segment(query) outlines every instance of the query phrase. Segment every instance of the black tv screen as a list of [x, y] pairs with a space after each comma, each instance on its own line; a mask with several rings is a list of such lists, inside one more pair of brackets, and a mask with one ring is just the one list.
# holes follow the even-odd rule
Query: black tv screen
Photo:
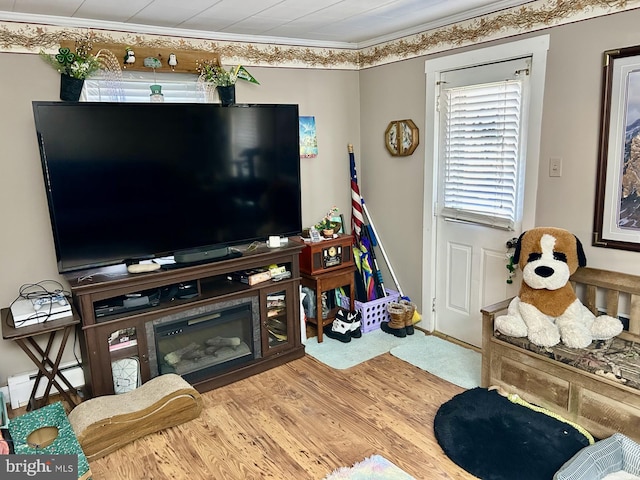
[[168, 104], [65, 102], [32, 102], [59, 271], [65, 272], [169, 255], [177, 251], [211, 245], [234, 245], [265, 239], [271, 235], [293, 235], [301, 232], [301, 204], [298, 105], [239, 105], [224, 107], [218, 104]]

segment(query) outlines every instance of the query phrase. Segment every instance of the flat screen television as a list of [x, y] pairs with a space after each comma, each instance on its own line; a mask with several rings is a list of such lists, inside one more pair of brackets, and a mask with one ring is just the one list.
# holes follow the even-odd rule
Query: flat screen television
[[271, 235], [291, 236], [301, 232], [301, 199], [298, 106], [266, 104], [223, 106], [216, 104], [166, 104], [75, 102], [36, 102], [33, 109], [59, 273], [171, 255], [179, 251], [214, 245], [237, 245], [265, 239]]

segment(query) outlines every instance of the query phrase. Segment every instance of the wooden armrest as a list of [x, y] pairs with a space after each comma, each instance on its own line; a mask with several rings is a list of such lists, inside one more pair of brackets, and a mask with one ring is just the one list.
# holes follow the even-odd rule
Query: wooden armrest
[[494, 315], [499, 312], [507, 309], [511, 301], [514, 297], [501, 301], [485, 307], [481, 309], [482, 315]]

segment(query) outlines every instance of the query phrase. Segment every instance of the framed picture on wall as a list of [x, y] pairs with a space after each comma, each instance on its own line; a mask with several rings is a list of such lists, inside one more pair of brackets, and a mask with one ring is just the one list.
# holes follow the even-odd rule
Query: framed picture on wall
[[599, 154], [596, 187], [596, 200], [594, 218], [594, 236], [592, 244], [601, 247], [640, 251], [640, 45], [604, 52]]
[[318, 146], [316, 132], [316, 124], [314, 116], [299, 116], [300, 158], [315, 158], [318, 154]]

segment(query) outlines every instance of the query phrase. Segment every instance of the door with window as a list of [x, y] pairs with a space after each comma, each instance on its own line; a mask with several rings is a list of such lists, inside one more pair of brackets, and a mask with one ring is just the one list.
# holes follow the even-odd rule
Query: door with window
[[441, 73], [438, 90], [439, 134], [436, 216], [436, 277], [435, 316], [438, 331], [473, 345], [481, 346], [481, 308], [516, 294], [518, 289], [507, 283], [507, 241], [521, 233], [524, 183], [525, 139], [524, 120], [527, 116], [528, 81], [531, 64], [529, 57]]

